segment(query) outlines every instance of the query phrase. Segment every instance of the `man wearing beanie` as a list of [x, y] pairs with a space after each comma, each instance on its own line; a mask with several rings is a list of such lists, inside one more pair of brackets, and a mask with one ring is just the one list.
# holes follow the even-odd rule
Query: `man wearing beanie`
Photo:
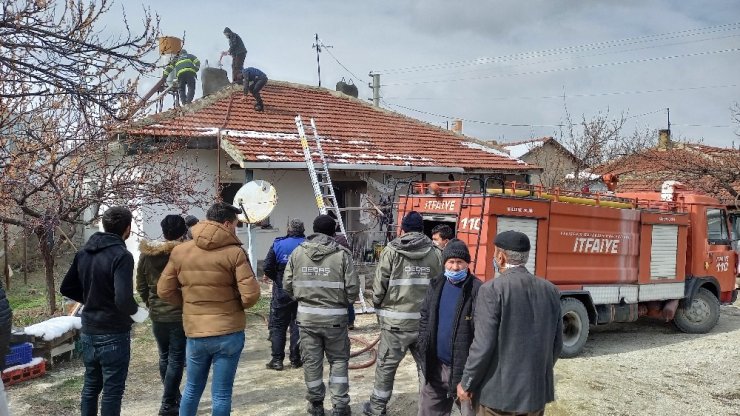
[[536, 277], [526, 269], [531, 244], [525, 234], [515, 231], [504, 231], [495, 237], [494, 265], [501, 275], [482, 285], [476, 300], [474, 321], [475, 333], [462, 377], [462, 381], [457, 387], [457, 397], [462, 400], [473, 400], [479, 407], [477, 415], [544, 415], [545, 404], [554, 400], [554, 385], [553, 368], [562, 348], [562, 321], [559, 290], [550, 282]]
[[350, 415], [348, 369], [350, 349], [348, 333], [348, 308], [357, 298], [360, 288], [350, 253], [333, 239], [336, 224], [334, 219], [327, 215], [319, 215], [313, 222], [313, 233], [291, 253], [285, 270], [283, 284], [285, 291], [298, 302], [296, 321], [300, 328], [300, 346], [304, 369], [304, 379], [307, 387], [308, 413], [313, 416], [324, 416], [325, 386], [323, 380], [323, 358], [325, 354], [330, 365], [329, 389], [333, 407], [332, 416]]
[[[425, 382], [421, 389], [419, 401], [419, 416], [450, 416], [455, 399], [456, 388], [461, 379], [474, 333], [474, 305], [481, 282], [468, 268], [471, 258], [467, 245], [461, 240], [451, 239], [446, 245], [443, 251], [444, 272], [432, 281], [421, 308], [421, 317], [419, 325], [418, 347], [422, 357], [421, 366]], [[473, 410], [470, 400], [457, 403], [462, 416], [473, 416]]]
[[172, 249], [181, 244], [188, 230], [184, 219], [179, 215], [167, 215], [161, 222], [162, 233], [165, 241], [152, 241], [142, 240], [139, 247], [140, 255], [137, 268], [136, 279], [138, 293], [149, 309], [153, 332], [159, 351], [159, 373], [164, 389], [159, 412], [159, 416], [174, 416], [179, 414], [179, 405], [181, 397], [180, 388], [185, 361], [186, 339], [182, 322], [182, 307], [167, 303], [157, 296], [157, 284], [160, 276], [169, 260]]
[[272, 347], [272, 360], [266, 364], [267, 368], [279, 371], [283, 370], [283, 361], [285, 356], [286, 330], [290, 329], [290, 340], [289, 357], [292, 368], [300, 368], [302, 364], [299, 348], [299, 332], [296, 322], [297, 302], [288, 295], [283, 288], [283, 275], [290, 256], [294, 249], [305, 240], [304, 225], [300, 219], [295, 218], [289, 221], [286, 236], [276, 238], [269, 250], [264, 262], [264, 274], [273, 282], [272, 289], [272, 296], [270, 306], [270, 339]]
[[401, 226], [401, 235], [389, 243], [381, 253], [373, 283], [373, 301], [381, 330], [374, 387], [369, 401], [363, 404], [364, 415], [385, 415], [387, 404], [392, 394], [396, 371], [400, 362], [409, 350], [420, 368], [421, 357], [417, 348], [417, 340], [421, 307], [430, 281], [442, 272], [442, 263], [439, 250], [433, 248], [433, 244], [430, 238], [423, 234], [424, 226], [422, 215], [415, 211], [411, 211], [403, 218]]
[[229, 49], [222, 52], [221, 57], [228, 55], [232, 56], [232, 83], [241, 83], [242, 70], [247, 53], [247, 50], [240, 36], [232, 31], [229, 27], [225, 27], [223, 33], [227, 37], [229, 44]]

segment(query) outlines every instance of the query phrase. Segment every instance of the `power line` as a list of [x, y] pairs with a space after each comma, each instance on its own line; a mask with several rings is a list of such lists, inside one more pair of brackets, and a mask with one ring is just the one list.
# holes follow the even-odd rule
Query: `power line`
[[[672, 46], [686, 45], [686, 44], [725, 39], [740, 36], [740, 33], [717, 37], [691, 40], [681, 42], [667, 43], [640, 47], [636, 48], [624, 49], [597, 53], [567, 56], [561, 58], [545, 60], [539, 60], [495, 67], [497, 69], [546, 64], [568, 60], [625, 53], [657, 48], [662, 48]], [[460, 71], [452, 73], [429, 75], [439, 77], [447, 75], [454, 75], [476, 73], [484, 71], [490, 71], [491, 68], [486, 69], [479, 69]], [[400, 78], [399, 81], [409, 80], [409, 78]], [[419, 79], [416, 76], [413, 80]]]
[[614, 62], [598, 64], [582, 65], [571, 67], [542, 70], [508, 74], [502, 74], [465, 78], [441, 80], [425, 81], [384, 84], [381, 86], [393, 86], [414, 85], [436, 83], [466, 81], [507, 77], [527, 75], [535, 75], [576, 70], [602, 68], [636, 63], [655, 62], [690, 57], [705, 56], [724, 53], [740, 51], [740, 48], [729, 48], [720, 50], [700, 52], [659, 57], [655, 57]]
[[681, 124], [671, 123], [672, 126], [689, 127], [698, 127], [719, 128], [727, 128], [734, 127], [731, 125], [713, 125], [693, 124]]
[[361, 83], [365, 83], [367, 82], [361, 79], [361, 78], [357, 76], [338, 60], [334, 54], [328, 49], [327, 50], [326, 47], [320, 39], [319, 42], [325, 49], [324, 49], [344, 70], [348, 72], [353, 80], [358, 83], [363, 82]]
[[446, 115], [424, 111], [396, 104], [390, 103], [384, 100], [381, 100], [384, 104], [404, 109], [410, 111], [431, 116], [449, 119], [459, 120], [470, 123], [499, 126], [514, 127], [561, 127], [563, 124], [517, 124], [487, 121], [467, 119], [459, 117]]
[[[654, 93], [667, 92], [676, 92], [697, 90], [719, 88], [732, 88], [739, 87], [740, 84], [728, 84], [724, 85], [714, 85], [679, 88], [672, 88], [644, 90], [619, 91], [596, 93], [567, 94], [567, 98], [597, 97], [621, 95], [633, 95]], [[532, 96], [504, 97], [486, 97], [487, 100], [503, 100], [520, 99], [524, 100], [547, 99], [563, 99], [563, 94], [558, 95]], [[394, 97], [386, 97], [390, 99], [413, 100], [418, 100], [422, 101], [429, 100], [468, 100], [475, 97], [403, 97], [398, 96]]]
[[628, 38], [584, 44], [576, 46], [562, 47], [520, 53], [487, 58], [479, 58], [471, 60], [462, 60], [443, 63], [412, 66], [394, 69], [390, 69], [374, 72], [383, 74], [412, 72], [426, 70], [430, 70], [448, 67], [455, 67], [488, 64], [488, 63], [524, 59], [535, 57], [550, 56], [577, 51], [602, 49], [633, 44], [643, 43], [676, 38], [700, 35], [733, 30], [740, 28], [740, 22], [726, 24], [713, 26], [702, 28], [685, 30], [660, 34]]

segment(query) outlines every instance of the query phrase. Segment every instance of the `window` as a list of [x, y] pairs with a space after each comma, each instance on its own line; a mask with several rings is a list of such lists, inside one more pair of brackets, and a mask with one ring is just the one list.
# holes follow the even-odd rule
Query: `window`
[[728, 244], [729, 238], [725, 210], [721, 209], [711, 208], [707, 210], [707, 236], [710, 244]]

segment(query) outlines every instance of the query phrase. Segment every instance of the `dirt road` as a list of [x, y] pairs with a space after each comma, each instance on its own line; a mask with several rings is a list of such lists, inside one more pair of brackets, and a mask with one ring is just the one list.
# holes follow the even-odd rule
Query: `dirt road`
[[[676, 332], [671, 325], [655, 321], [642, 321], [631, 324], [612, 325], [593, 329], [583, 355], [577, 358], [559, 361], [556, 366], [557, 401], [548, 407], [548, 415], [662, 415], [687, 414], [740, 415], [740, 378], [737, 370], [740, 357], [740, 302], [732, 306], [724, 306], [718, 326], [708, 335], [689, 335]], [[233, 415], [305, 415], [305, 389], [301, 370], [269, 371], [263, 366], [269, 359], [269, 345], [266, 328], [259, 318], [250, 317], [247, 332], [247, 341], [238, 370], [233, 401]], [[76, 415], [82, 373], [81, 364], [77, 361], [59, 366], [44, 378], [10, 388], [11, 404], [14, 414], [54, 415]], [[157, 351], [148, 325], [139, 325], [136, 330], [133, 346], [133, 358], [124, 401], [124, 415], [139, 416], [155, 415], [158, 409], [161, 390], [156, 369]], [[417, 385], [414, 364], [408, 356], [399, 370], [389, 415], [410, 416], [416, 414]], [[362, 370], [352, 370], [350, 374], [353, 414], [360, 414], [360, 404], [370, 395], [374, 371], [373, 367]], [[358, 322], [360, 330], [352, 332], [369, 340], [378, 333], [373, 316], [359, 315]], [[210, 394], [207, 389], [201, 402], [200, 414], [210, 414]]]

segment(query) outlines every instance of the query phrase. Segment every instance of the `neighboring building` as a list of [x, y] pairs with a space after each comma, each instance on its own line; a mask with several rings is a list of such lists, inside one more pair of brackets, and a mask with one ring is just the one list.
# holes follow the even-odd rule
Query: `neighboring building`
[[[293, 118], [299, 113], [307, 125], [314, 117], [341, 207], [356, 207], [344, 212], [346, 227], [353, 240], [356, 258], [363, 259], [377, 241], [385, 241], [385, 232], [378, 220], [376, 205], [383, 199], [389, 201], [397, 181], [408, 179], [446, 181], [450, 179], [463, 180], [467, 177], [497, 175], [498, 179], [524, 181], [526, 176], [539, 173], [540, 169], [498, 150], [488, 143], [454, 133], [397, 113], [373, 106], [361, 100], [330, 90], [271, 80], [262, 92], [265, 105], [265, 112], [254, 112], [250, 99], [245, 98], [240, 86], [234, 85], [184, 107], [154, 115], [122, 127], [115, 133], [139, 138], [147, 143], [177, 139], [186, 139], [189, 149], [183, 154], [192, 169], [206, 175], [201, 187], [230, 203], [236, 191], [247, 181], [261, 179], [270, 182], [277, 190], [279, 201], [269, 220], [254, 232], [254, 257], [263, 259], [273, 239], [285, 233], [285, 225], [290, 218], [300, 218], [309, 225], [318, 212]], [[160, 218], [167, 210], [162, 207], [153, 207], [142, 214], [138, 228], [150, 237], [158, 237]], [[194, 207], [187, 212], [203, 218], [206, 207]], [[243, 241], [248, 241], [244, 227], [238, 231]]]
[[563, 186], [568, 180], [568, 174], [571, 178], [575, 177], [572, 173], [583, 167], [583, 163], [567, 149], [552, 137], [544, 137], [542, 138], [510, 143], [501, 143], [500, 146], [506, 150], [510, 156], [521, 160], [527, 163], [541, 167], [543, 171], [531, 175], [530, 179], [530, 183], [534, 185], [540, 185], [548, 187], [556, 187]]

